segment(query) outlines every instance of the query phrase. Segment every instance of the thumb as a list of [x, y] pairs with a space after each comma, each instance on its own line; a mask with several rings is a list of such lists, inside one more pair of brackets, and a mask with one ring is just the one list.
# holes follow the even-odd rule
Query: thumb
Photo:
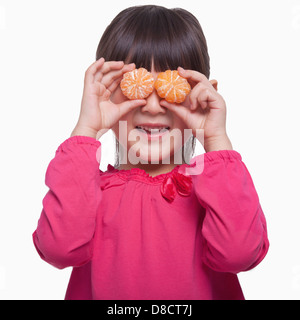
[[144, 106], [146, 104], [146, 100], [142, 99], [137, 99], [139, 100], [130, 100], [123, 102], [118, 105], [119, 107], [120, 113], [120, 117], [124, 116], [126, 114], [130, 111], [140, 106]]
[[166, 100], [162, 100], [160, 104], [161, 104], [161, 106], [165, 107], [176, 114], [179, 117], [183, 120], [186, 118], [186, 115], [188, 111], [188, 109], [184, 106], [178, 104], [172, 103], [167, 102]]

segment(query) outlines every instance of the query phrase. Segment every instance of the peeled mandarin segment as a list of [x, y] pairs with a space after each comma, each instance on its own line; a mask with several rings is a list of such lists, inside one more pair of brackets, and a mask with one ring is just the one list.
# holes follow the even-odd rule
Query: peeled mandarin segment
[[178, 71], [174, 70], [168, 70], [159, 74], [155, 83], [155, 88], [159, 96], [169, 102], [174, 103], [182, 103], [190, 92], [191, 91], [191, 87], [187, 80], [179, 75]]
[[143, 99], [149, 96], [153, 92], [154, 86], [154, 79], [151, 73], [147, 71], [147, 70], [143, 68], [139, 68], [124, 74], [120, 86], [123, 93], [126, 97], [132, 100], [137, 99]]

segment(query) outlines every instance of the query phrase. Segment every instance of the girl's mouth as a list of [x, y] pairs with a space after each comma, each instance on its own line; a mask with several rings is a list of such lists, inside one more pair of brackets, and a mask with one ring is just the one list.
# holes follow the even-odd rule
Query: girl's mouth
[[134, 127], [141, 133], [139, 134], [147, 136], [148, 140], [153, 140], [158, 139], [168, 132], [169, 132], [170, 128], [171, 127], [165, 126], [160, 126], [162, 125], [157, 126], [153, 126], [153, 125], [150, 126], [144, 125]]

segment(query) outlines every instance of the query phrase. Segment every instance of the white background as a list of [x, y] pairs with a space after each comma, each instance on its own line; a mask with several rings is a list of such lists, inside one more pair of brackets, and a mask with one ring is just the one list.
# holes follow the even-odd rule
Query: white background
[[[124, 0], [117, 2], [94, 0], [77, 1], [65, 0], [40, 1], [0, 0], [0, 137], [1, 141], [0, 192], [0, 299], [63, 299], [71, 270], [57, 270], [41, 260], [34, 248], [31, 236], [36, 227], [42, 208], [42, 200], [48, 189], [44, 183], [46, 169], [59, 144], [68, 138], [78, 118], [85, 70], [94, 60], [97, 46], [104, 29], [121, 10], [129, 6], [141, 4], [160, 4], [169, 8], [182, 7], [190, 11], [199, 19], [207, 39], [211, 61], [211, 77], [219, 80], [219, 91], [226, 99], [228, 111], [228, 133], [235, 149], [240, 152], [253, 178], [267, 219], [270, 243], [270, 250], [264, 261], [254, 270], [239, 275], [246, 299], [300, 299], [300, 226], [299, 119], [300, 101], [299, 97], [300, 53], [300, 0], [207, 1], [134, 1]], [[104, 149], [101, 169], [105, 169], [108, 162], [113, 163], [114, 148], [111, 137], [107, 133], [102, 140]]]

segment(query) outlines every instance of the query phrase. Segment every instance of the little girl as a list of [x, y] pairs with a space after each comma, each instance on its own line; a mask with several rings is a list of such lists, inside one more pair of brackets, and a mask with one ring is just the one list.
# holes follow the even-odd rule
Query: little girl
[[[35, 246], [42, 259], [58, 268], [73, 267], [65, 299], [103, 299], [107, 300], [152, 299], [186, 300], [215, 299], [245, 299], [236, 274], [251, 269], [258, 265], [266, 255], [269, 246], [265, 219], [252, 179], [238, 152], [234, 151], [226, 132], [226, 106], [222, 97], [217, 91], [217, 80], [208, 80], [210, 69], [206, 41], [198, 21], [192, 14], [182, 9], [168, 9], [158, 6], [140, 6], [126, 9], [115, 18], [105, 31], [98, 46], [96, 60], [86, 71], [80, 116], [71, 136], [60, 145], [47, 169], [45, 181], [49, 189], [43, 201], [43, 209], [33, 238]], [[121, 93], [120, 84], [123, 74], [143, 66], [156, 78], [160, 71], [175, 70], [190, 83], [192, 91], [182, 104], [174, 104], [161, 99], [155, 90], [145, 99], [129, 100]], [[125, 156], [118, 158], [114, 167], [109, 164], [106, 172], [99, 170], [101, 145], [98, 139], [109, 129], [113, 130], [118, 142], [117, 147]], [[200, 129], [203, 134], [202, 141], [206, 154], [194, 157], [190, 162], [195, 140]], [[178, 134], [172, 138], [168, 148], [162, 143], [162, 136], [175, 130]], [[178, 164], [176, 160], [182, 153], [184, 161]], [[185, 129], [192, 134], [184, 136]], [[140, 139], [133, 140], [134, 136], [140, 135]]]

